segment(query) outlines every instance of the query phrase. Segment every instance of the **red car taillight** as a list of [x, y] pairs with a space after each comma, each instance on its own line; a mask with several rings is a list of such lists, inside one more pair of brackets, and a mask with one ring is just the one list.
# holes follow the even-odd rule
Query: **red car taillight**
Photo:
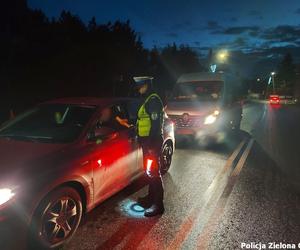
[[270, 101], [275, 102], [279, 102], [280, 98], [279, 100], [279, 97], [274, 97], [270, 98]]

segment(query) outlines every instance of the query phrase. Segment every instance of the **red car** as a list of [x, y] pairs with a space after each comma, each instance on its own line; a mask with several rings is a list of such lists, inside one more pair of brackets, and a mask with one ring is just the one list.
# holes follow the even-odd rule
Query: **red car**
[[[53, 101], [41, 104], [33, 109], [18, 116], [0, 128], [0, 224], [1, 230], [14, 222], [15, 224], [25, 226], [34, 245], [39, 247], [54, 248], [61, 246], [73, 236], [81, 220], [83, 213], [88, 212], [100, 203], [125, 187], [143, 174], [143, 157], [141, 149], [136, 139], [134, 127], [128, 128], [110, 121], [112, 116], [117, 114], [134, 122], [136, 110], [133, 99], [70, 98]], [[170, 166], [174, 149], [174, 131], [173, 124], [166, 118], [164, 129], [164, 142], [161, 154], [161, 164], [163, 173], [167, 172]], [[9, 234], [14, 238], [19, 236], [10, 230]], [[4, 242], [1, 238], [0, 245]]]
[[279, 95], [270, 95], [269, 99], [269, 103], [272, 104], [280, 104], [280, 99]]

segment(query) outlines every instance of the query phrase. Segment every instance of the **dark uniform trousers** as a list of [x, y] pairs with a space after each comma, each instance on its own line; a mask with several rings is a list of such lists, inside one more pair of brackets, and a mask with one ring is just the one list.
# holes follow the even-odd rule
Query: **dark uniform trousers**
[[145, 160], [149, 157], [154, 158], [157, 167], [153, 168], [151, 172], [149, 173], [146, 172], [146, 177], [149, 184], [149, 190], [148, 197], [152, 204], [154, 204], [158, 206], [163, 206], [163, 199], [164, 191], [162, 179], [160, 171], [160, 155], [162, 147], [163, 140], [163, 136], [157, 136], [156, 138], [146, 137], [139, 137], [139, 142], [142, 148], [144, 157], [144, 164], [146, 164]]

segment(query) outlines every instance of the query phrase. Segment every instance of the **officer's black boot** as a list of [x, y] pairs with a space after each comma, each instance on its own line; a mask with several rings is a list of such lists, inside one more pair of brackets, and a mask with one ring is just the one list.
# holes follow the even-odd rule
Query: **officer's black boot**
[[145, 209], [149, 208], [149, 206], [150, 208], [153, 202], [153, 198], [150, 186], [150, 183], [151, 181], [149, 177], [147, 177], [147, 181], [149, 184], [148, 190], [148, 194], [146, 196], [142, 197], [138, 197], [137, 201], [138, 205], [139, 205]]
[[146, 209], [150, 207], [151, 207], [152, 203], [153, 203], [152, 200], [152, 199], [149, 194], [143, 197], [139, 197], [137, 201], [138, 205], [139, 205], [144, 208]]
[[162, 181], [161, 177], [159, 178], [154, 178], [150, 180], [149, 189], [149, 195], [153, 197], [153, 202], [152, 206], [145, 210], [144, 214], [146, 217], [150, 217], [162, 214], [164, 213], [163, 194], [164, 193]]

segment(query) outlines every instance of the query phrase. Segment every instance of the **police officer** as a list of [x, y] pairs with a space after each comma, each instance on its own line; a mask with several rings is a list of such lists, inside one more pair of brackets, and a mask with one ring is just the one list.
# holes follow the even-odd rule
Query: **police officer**
[[148, 196], [137, 199], [139, 204], [146, 209], [144, 215], [147, 217], [155, 216], [164, 213], [163, 197], [164, 193], [162, 179], [160, 172], [160, 157], [163, 140], [162, 132], [163, 130], [163, 104], [160, 97], [152, 90], [152, 77], [134, 77], [135, 82], [139, 93], [142, 98], [138, 109], [137, 120], [137, 133], [140, 145], [142, 146], [144, 158], [144, 164], [147, 180], [148, 178], [149, 187]]

